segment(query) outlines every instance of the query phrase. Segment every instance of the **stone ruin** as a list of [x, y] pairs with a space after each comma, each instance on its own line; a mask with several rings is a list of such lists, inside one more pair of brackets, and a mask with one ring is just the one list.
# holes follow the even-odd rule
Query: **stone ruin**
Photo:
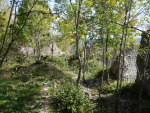
[[136, 59], [137, 55], [135, 50], [134, 50], [127, 52], [127, 54], [125, 56], [125, 58], [124, 71], [123, 76], [125, 81], [130, 82], [134, 81], [136, 78], [137, 72]]
[[[52, 50], [53, 52], [53, 56], [58, 56], [63, 55], [63, 53], [60, 49], [60, 47], [59, 49], [57, 45], [54, 41], [53, 43], [48, 44], [50, 45], [45, 46], [42, 48], [41, 49], [41, 55], [46, 56], [52, 56]], [[30, 56], [35, 54], [35, 49], [30, 47], [25, 47], [21, 46], [19, 50], [19, 52], [25, 55], [29, 55]]]
[[[124, 71], [123, 72], [123, 80], [127, 82], [132, 82], [138, 79], [142, 80], [142, 74], [144, 70], [143, 70], [145, 66], [145, 58], [146, 56], [144, 51], [142, 54], [142, 55], [138, 53], [137, 55], [137, 51], [133, 50], [128, 50], [130, 51], [126, 52], [125, 57], [124, 55], [125, 61], [123, 67]], [[146, 31], [148, 32], [143, 32], [141, 36], [142, 37], [141, 40], [139, 49], [143, 49], [142, 50], [146, 49], [150, 47], [149, 42], [150, 44], [149, 40], [150, 36], [150, 30]], [[117, 77], [119, 68], [119, 64], [118, 57], [116, 57], [114, 62], [112, 64], [110, 68], [110, 74], [115, 77]], [[150, 75], [150, 61], [149, 59], [148, 62], [146, 70], [147, 70], [146, 73], [148, 75]], [[150, 55], [149, 54], [149, 58], [150, 60]]]
[[[137, 55], [135, 50], [131, 50], [127, 52], [126, 53], [124, 56], [124, 65], [122, 63], [120, 67], [122, 67], [123, 65], [123, 72], [122, 76], [124, 81], [129, 82], [131, 82], [135, 80], [136, 78], [137, 72], [136, 63], [136, 59]], [[116, 59], [114, 62], [113, 62], [110, 68], [110, 75], [114, 76], [116, 78], [118, 74], [119, 70], [119, 66], [118, 55]], [[123, 59], [123, 56], [120, 57]]]
[[50, 43], [50, 44], [46, 46], [41, 49], [41, 54], [44, 56], [52, 56], [53, 53], [53, 56], [59, 56], [63, 55], [63, 52], [59, 49], [61, 48], [58, 48], [57, 44], [54, 42]]
[[33, 55], [34, 53], [34, 49], [30, 47], [26, 47], [22, 46], [19, 48], [19, 52], [23, 54], [28, 56], [29, 55]]

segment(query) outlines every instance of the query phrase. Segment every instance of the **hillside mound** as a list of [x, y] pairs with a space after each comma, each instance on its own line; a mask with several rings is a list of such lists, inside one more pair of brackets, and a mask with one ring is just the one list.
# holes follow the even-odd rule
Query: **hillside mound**
[[48, 85], [54, 84], [61, 81], [66, 80], [68, 79], [70, 82], [71, 78], [68, 76], [54, 64], [49, 63], [47, 64], [33, 64], [26, 66], [17, 66], [13, 68], [5, 70], [1, 70], [0, 73], [0, 93], [1, 91], [0, 98], [0, 112], [14, 112], [18, 111], [22, 113], [33, 112], [39, 112], [40, 109], [44, 109], [44, 105], [45, 101], [44, 99], [47, 99], [43, 96], [46, 95], [42, 93], [44, 87], [47, 85], [50, 86]]

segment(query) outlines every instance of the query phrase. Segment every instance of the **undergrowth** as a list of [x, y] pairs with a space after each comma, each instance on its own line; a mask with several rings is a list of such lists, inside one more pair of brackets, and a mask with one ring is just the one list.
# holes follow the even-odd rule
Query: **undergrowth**
[[44, 64], [30, 64], [32, 65], [24, 66], [16, 66], [13, 68], [8, 69], [6, 70], [2, 69], [0, 72], [1, 76], [0, 77], [0, 112], [3, 113], [16, 113], [16, 112], [20, 113], [39, 112], [39, 110], [41, 107], [40, 102], [42, 99], [40, 93], [43, 83], [48, 82], [55, 80], [59, 80], [64, 79], [69, 80], [70, 78], [71, 77], [67, 76], [60, 70], [56, 67], [51, 65], [51, 66]]
[[63, 113], [92, 113], [91, 107], [92, 109], [94, 106], [94, 104], [87, 98], [86, 98], [84, 93], [81, 89], [80, 86], [78, 86], [74, 83], [64, 81], [58, 85], [57, 90], [56, 90], [54, 95], [53, 96], [51, 101], [51, 105], [52, 105], [56, 112]]

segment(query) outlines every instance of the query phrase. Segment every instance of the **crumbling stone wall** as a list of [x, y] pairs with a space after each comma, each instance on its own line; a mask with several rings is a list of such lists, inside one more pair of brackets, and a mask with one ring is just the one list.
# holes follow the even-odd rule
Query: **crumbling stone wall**
[[[59, 56], [63, 54], [63, 53], [60, 49], [60, 47], [59, 49], [57, 45], [54, 41], [53, 43], [51, 43], [48, 45], [44, 46], [41, 50], [41, 55], [46, 56], [52, 56], [52, 48], [53, 50], [53, 56]], [[19, 52], [24, 54], [25, 55], [29, 55], [30, 56], [35, 54], [35, 52], [34, 48], [29, 47], [25, 47], [21, 46], [19, 49]]]
[[[122, 75], [123, 81], [130, 82], [135, 81], [137, 73], [136, 63], [136, 59], [137, 55], [135, 50], [131, 50], [127, 52], [126, 53], [124, 57], [124, 64], [121, 63], [120, 65], [121, 65], [120, 67], [123, 67], [123, 73]], [[115, 77], [116, 79], [119, 72], [119, 62], [118, 57], [118, 55], [116, 59], [112, 64], [112, 65], [110, 69], [110, 75]], [[123, 59], [123, 54], [121, 57], [122, 61]], [[121, 71], [121, 68], [120, 69]]]

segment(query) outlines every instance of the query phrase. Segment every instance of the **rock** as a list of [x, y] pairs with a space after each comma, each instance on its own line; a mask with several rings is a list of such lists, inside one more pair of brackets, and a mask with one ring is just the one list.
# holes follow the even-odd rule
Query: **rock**
[[63, 53], [60, 49], [60, 47], [59, 49], [57, 45], [54, 41], [53, 43], [51, 43], [48, 45], [42, 48], [41, 53], [43, 55], [52, 56], [52, 50], [53, 52], [54, 57], [55, 56], [59, 56], [63, 54]]
[[43, 83], [43, 85], [47, 87], [50, 86], [50, 83]]
[[92, 95], [91, 89], [84, 87], [83, 86], [83, 91], [88, 98], [91, 99], [92, 98], [91, 93]]
[[123, 77], [124, 81], [130, 82], [135, 81], [137, 73], [136, 61], [136, 57], [137, 57], [136, 51], [132, 50], [133, 51], [129, 51], [125, 56], [124, 70]]
[[[136, 79], [136, 75], [137, 75], [137, 68], [136, 68], [136, 57], [137, 55], [135, 50], [130, 50], [126, 52], [124, 57], [124, 66], [122, 62], [120, 67], [122, 67], [123, 66], [123, 75], [122, 76], [123, 76], [123, 81], [130, 82], [134, 81]], [[116, 57], [116, 60], [112, 63], [112, 66], [110, 67], [110, 76], [114, 76], [116, 79], [119, 72], [119, 60], [118, 60], [118, 56]], [[121, 58], [123, 60], [123, 55], [121, 56]], [[121, 70], [121, 68], [120, 69]]]
[[19, 50], [19, 52], [24, 54], [25, 55], [33, 55], [34, 53], [34, 49], [29, 47], [25, 47], [21, 46]]
[[[41, 55], [46, 56], [52, 56], [52, 50], [53, 52], [53, 56], [59, 56], [64, 54], [60, 49], [60, 47], [59, 49], [57, 45], [54, 41], [53, 43], [48, 44], [50, 45], [45, 46], [42, 48], [41, 49]], [[18, 51], [23, 54], [26, 55], [34, 55], [35, 53], [35, 49], [34, 48], [21, 46]]]

